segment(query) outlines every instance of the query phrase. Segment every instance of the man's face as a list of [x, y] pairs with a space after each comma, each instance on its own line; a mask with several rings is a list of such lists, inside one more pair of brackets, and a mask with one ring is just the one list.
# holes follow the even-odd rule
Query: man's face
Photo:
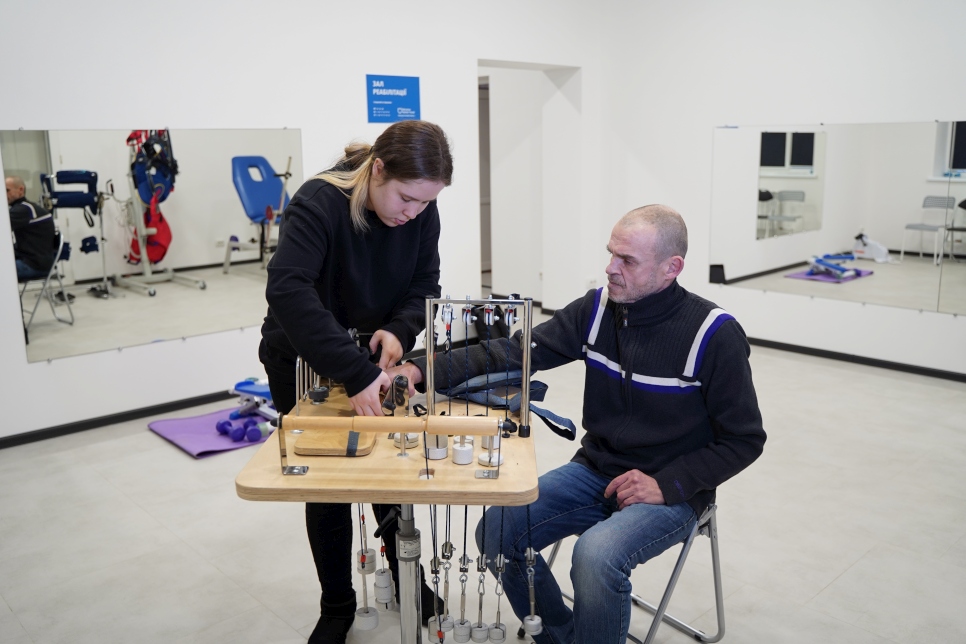
[[652, 226], [644, 225], [625, 227], [618, 224], [613, 230], [606, 249], [612, 257], [605, 270], [608, 277], [608, 298], [618, 303], [632, 303], [661, 290], [667, 285], [666, 275], [668, 260], [658, 262], [655, 257], [654, 248], [656, 233]]
[[23, 197], [25, 193], [25, 188], [22, 186], [16, 186], [11, 179], [6, 179], [5, 183], [8, 205]]

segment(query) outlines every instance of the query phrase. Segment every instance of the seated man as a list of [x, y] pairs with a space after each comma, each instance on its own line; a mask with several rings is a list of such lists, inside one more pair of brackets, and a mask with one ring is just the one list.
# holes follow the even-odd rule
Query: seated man
[[[533, 329], [532, 369], [543, 370], [581, 359], [586, 363], [582, 445], [571, 461], [539, 478], [539, 499], [528, 508], [492, 508], [485, 517], [486, 535], [477, 526], [477, 543], [484, 545], [491, 569], [498, 553], [507, 556], [503, 585], [516, 615], [522, 620], [530, 611], [525, 554], [529, 542], [537, 551], [569, 535], [580, 535], [574, 547], [571, 574], [575, 598], [573, 612], [563, 602], [561, 591], [541, 556], [535, 566], [536, 610], [545, 627], [534, 641], [560, 643], [624, 642], [630, 622], [631, 569], [686, 539], [701, 512], [715, 499], [715, 488], [759, 457], [765, 438], [748, 360], [749, 346], [739, 323], [714, 304], [688, 292], [677, 283], [687, 249], [687, 229], [680, 215], [666, 206], [654, 205], [632, 210], [615, 225], [609, 241], [608, 288], [590, 292], [555, 313], [552, 319]], [[454, 352], [454, 365], [438, 365], [436, 383], [448, 367], [461, 374], [466, 359], [471, 375], [484, 373], [487, 356], [482, 346]], [[395, 368], [416, 383], [422, 382], [424, 361]], [[488, 353], [493, 372], [504, 371], [506, 350], [499, 346]], [[511, 368], [519, 368], [521, 353], [518, 340], [509, 342]]]
[[25, 185], [22, 179], [16, 175], [5, 178], [5, 184], [9, 208], [11, 228], [15, 239], [14, 247], [17, 276], [18, 280], [37, 279], [46, 278], [54, 258], [53, 242], [55, 231], [52, 215], [41, 206], [25, 199]]

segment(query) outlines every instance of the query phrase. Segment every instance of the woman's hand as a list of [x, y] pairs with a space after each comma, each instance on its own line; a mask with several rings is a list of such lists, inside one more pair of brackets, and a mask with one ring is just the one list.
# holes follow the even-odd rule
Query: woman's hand
[[382, 391], [388, 390], [390, 383], [389, 377], [383, 370], [373, 382], [362, 391], [354, 396], [349, 397], [349, 401], [353, 410], [357, 415], [366, 416], [382, 416], [383, 414], [381, 406], [382, 402], [380, 395]]
[[369, 348], [373, 355], [376, 353], [379, 346], [382, 345], [382, 350], [378, 364], [379, 368], [384, 370], [396, 364], [403, 357], [403, 349], [400, 342], [396, 336], [390, 332], [383, 330], [378, 330], [373, 334], [369, 344]]

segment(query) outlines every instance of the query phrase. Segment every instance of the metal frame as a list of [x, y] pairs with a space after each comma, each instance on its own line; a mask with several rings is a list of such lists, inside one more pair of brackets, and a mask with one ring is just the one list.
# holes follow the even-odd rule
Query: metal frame
[[[435, 350], [437, 346], [435, 328], [435, 306], [446, 304], [464, 306], [468, 305], [472, 306], [489, 304], [496, 305], [511, 305], [515, 307], [523, 307], [523, 313], [520, 319], [523, 327], [522, 346], [523, 355], [521, 361], [523, 366], [521, 390], [521, 436], [528, 437], [530, 425], [530, 356], [532, 345], [532, 326], [533, 304], [532, 298], [504, 299], [475, 299], [427, 298], [425, 312], [427, 323], [425, 344], [426, 348], [426, 392], [435, 392], [434, 379]], [[435, 396], [427, 395], [426, 405], [429, 416], [435, 415]]]
[[[413, 504], [402, 503], [399, 518], [399, 528], [396, 534], [399, 571], [400, 640], [401, 644], [419, 644], [423, 641], [420, 624], [421, 608], [421, 595], [419, 565], [421, 550], [420, 534], [414, 525]], [[469, 305], [510, 305], [524, 309], [520, 319], [523, 326], [522, 347], [523, 353], [521, 421], [518, 435], [523, 438], [529, 437], [530, 419], [530, 374], [529, 370], [532, 336], [532, 298], [463, 300], [426, 298], [426, 346], [427, 366], [426, 370], [427, 412], [430, 417], [435, 416], [434, 367], [436, 342], [435, 323], [435, 307], [440, 304]], [[294, 412], [298, 416], [302, 404], [309, 398], [309, 392], [322, 384], [323, 378], [317, 375], [300, 356], [296, 361], [296, 402]], [[285, 431], [297, 433], [301, 430], [287, 430], [281, 421], [276, 431], [278, 437], [282, 475], [305, 475], [309, 466], [288, 465]], [[394, 402], [405, 402], [394, 407], [392, 415], [405, 415], [408, 407], [408, 383], [396, 380], [389, 395]], [[401, 455], [405, 456], [405, 435], [401, 437]], [[496, 476], [480, 477], [476, 478], [496, 478]]]
[[[627, 639], [638, 644], [652, 644], [661, 623], [665, 622], [698, 641], [710, 643], [719, 642], [725, 635], [725, 623], [716, 520], [716, 505], [712, 504], [701, 515], [683, 544], [682, 549], [665, 591], [658, 606], [653, 605], [632, 592], [630, 596], [633, 604], [650, 612], [654, 617], [647, 635], [643, 641], [629, 633]], [[666, 613], [668, 605], [695, 538], [699, 534], [709, 537], [711, 548], [717, 623], [717, 632], [710, 636], [699, 630]], [[552, 566], [560, 547], [561, 541], [556, 541], [547, 560], [548, 568]], [[563, 592], [564, 599], [574, 602], [573, 596]], [[523, 632], [522, 626], [517, 635], [522, 638]]]
[[[156, 229], [146, 227], [144, 220], [145, 204], [141, 201], [132, 170], [128, 173], [129, 187], [132, 196], [124, 203], [129, 223], [135, 227], [135, 235], [138, 239], [140, 259], [139, 263], [141, 275], [127, 275], [115, 274], [112, 279], [117, 286], [139, 291], [144, 294], [152, 297], [156, 295], [155, 283], [174, 282], [182, 285], [196, 287], [203, 290], [207, 287], [204, 280], [175, 272], [170, 268], [158, 270], [153, 269], [147, 254], [147, 237], [156, 233]], [[137, 153], [136, 148], [131, 147], [129, 158], [129, 168], [133, 163]]]
[[[55, 233], [57, 244], [56, 256], [45, 278], [33, 278], [21, 281], [23, 286], [20, 290], [21, 309], [23, 314], [23, 298], [30, 282], [36, 281], [43, 282], [36, 301], [27, 322], [24, 327], [25, 332], [28, 331], [33, 321], [42, 298], [46, 298], [56, 320], [69, 325], [73, 325], [75, 318], [70, 303], [70, 297], [66, 291], [60, 273], [59, 264], [62, 260], [62, 255], [65, 243], [62, 231], [57, 229]], [[70, 316], [69, 320], [58, 315], [55, 305], [54, 297], [50, 289], [54, 278], [58, 283]]]

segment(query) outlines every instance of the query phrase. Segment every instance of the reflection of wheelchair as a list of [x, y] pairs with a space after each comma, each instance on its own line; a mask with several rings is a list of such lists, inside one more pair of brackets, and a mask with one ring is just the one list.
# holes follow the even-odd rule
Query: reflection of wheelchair
[[273, 223], [280, 224], [283, 210], [288, 205], [287, 182], [291, 175], [291, 157], [289, 157], [285, 173], [276, 173], [267, 160], [260, 156], [240, 156], [232, 158], [232, 171], [233, 181], [247, 217], [255, 224], [259, 226], [259, 238], [244, 242], [233, 236], [227, 241], [223, 272], [228, 274], [231, 262], [231, 253], [236, 250], [258, 250], [263, 269], [271, 255], [278, 243], [271, 240], [271, 230]]

